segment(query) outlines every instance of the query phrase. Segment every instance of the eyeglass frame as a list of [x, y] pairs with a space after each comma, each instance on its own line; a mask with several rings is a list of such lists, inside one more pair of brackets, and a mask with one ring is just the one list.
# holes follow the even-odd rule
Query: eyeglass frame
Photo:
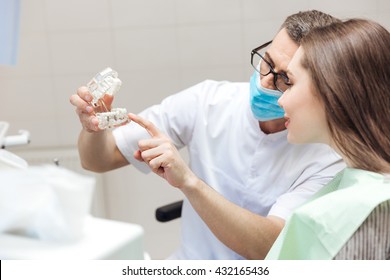
[[[251, 64], [254, 69], [262, 76], [266, 76], [270, 74], [271, 72], [273, 75], [273, 81], [275, 88], [276, 89], [281, 92], [283, 93], [287, 90], [281, 90], [276, 84], [277, 81], [279, 76], [283, 79], [285, 84], [288, 86], [290, 85], [289, 83], [289, 79], [287, 75], [283, 73], [277, 73], [274, 69], [270, 62], [263, 57], [258, 51], [266, 47], [272, 43], [272, 39], [271, 41], [267, 42], [256, 48], [251, 51]], [[253, 64], [253, 59], [255, 54], [259, 56], [268, 66], [270, 71], [266, 74], [262, 74], [255, 64]]]

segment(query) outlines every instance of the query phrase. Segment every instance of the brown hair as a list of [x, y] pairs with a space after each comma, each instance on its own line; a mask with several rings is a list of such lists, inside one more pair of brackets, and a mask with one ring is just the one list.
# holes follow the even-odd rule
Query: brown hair
[[383, 173], [390, 173], [390, 50], [390, 34], [384, 27], [370, 20], [354, 19], [339, 23], [335, 23], [329, 26], [316, 29], [302, 40], [301, 45], [304, 51], [302, 65], [310, 74], [319, 99], [323, 102], [331, 135], [335, 145], [347, 158], [349, 163], [353, 167]]
[[303, 37], [305, 37], [313, 28], [325, 26], [337, 22], [341, 22], [340, 20], [328, 14], [315, 10], [310, 10], [308, 11], [302, 11], [292, 15], [288, 16], [282, 25], [280, 29], [285, 28], [287, 32], [291, 39], [299, 45]]

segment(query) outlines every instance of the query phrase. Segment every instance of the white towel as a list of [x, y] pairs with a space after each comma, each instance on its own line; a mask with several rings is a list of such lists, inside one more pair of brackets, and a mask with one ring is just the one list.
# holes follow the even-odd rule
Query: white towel
[[83, 235], [85, 220], [89, 216], [93, 192], [95, 184], [95, 178], [79, 174], [61, 167], [46, 165], [42, 166], [34, 166], [23, 169], [16, 169], [0, 170], [0, 233], [11, 233], [30, 237], [48, 241], [72, 241], [80, 239]]

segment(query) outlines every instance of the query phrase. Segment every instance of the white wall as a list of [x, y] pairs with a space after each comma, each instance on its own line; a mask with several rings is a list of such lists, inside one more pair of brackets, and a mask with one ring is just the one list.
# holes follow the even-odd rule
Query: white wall
[[[128, 111], [137, 112], [149, 105], [160, 102], [162, 98], [208, 78], [220, 80], [248, 81], [252, 70], [249, 62], [251, 49], [272, 38], [286, 16], [299, 10], [318, 9], [340, 17], [366, 17], [376, 20], [390, 29], [390, 2], [386, 0], [294, 0], [264, 1], [254, 0], [52, 0], [22, 0], [20, 48], [16, 67], [0, 66], [0, 89], [2, 100], [0, 107], [0, 119], [11, 122], [10, 133], [16, 133], [18, 129], [29, 129], [33, 140], [28, 148], [75, 146], [80, 128], [79, 122], [69, 101], [69, 97], [79, 86], [87, 83], [94, 74], [108, 66], [118, 71], [124, 85], [113, 104], [119, 107], [126, 107]], [[146, 246], [153, 259], [166, 258], [178, 243], [179, 220], [165, 225], [158, 223], [153, 218], [155, 207], [182, 197], [179, 193], [153, 174], [146, 176], [129, 167], [105, 174], [107, 218], [142, 224], [146, 230]]]

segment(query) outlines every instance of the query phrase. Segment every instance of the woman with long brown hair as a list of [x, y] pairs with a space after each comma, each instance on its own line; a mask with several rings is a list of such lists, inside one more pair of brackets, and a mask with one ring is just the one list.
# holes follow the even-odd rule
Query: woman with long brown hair
[[322, 143], [332, 146], [343, 158], [349, 167], [340, 173], [308, 202], [295, 210], [268, 255], [266, 259], [390, 259], [390, 174], [390, 51], [390, 34], [384, 27], [372, 21], [360, 19], [353, 19], [340, 23], [336, 23], [313, 31], [305, 38], [288, 66], [289, 87], [279, 100], [279, 105], [284, 108], [289, 142], [297, 144], [310, 143]]

